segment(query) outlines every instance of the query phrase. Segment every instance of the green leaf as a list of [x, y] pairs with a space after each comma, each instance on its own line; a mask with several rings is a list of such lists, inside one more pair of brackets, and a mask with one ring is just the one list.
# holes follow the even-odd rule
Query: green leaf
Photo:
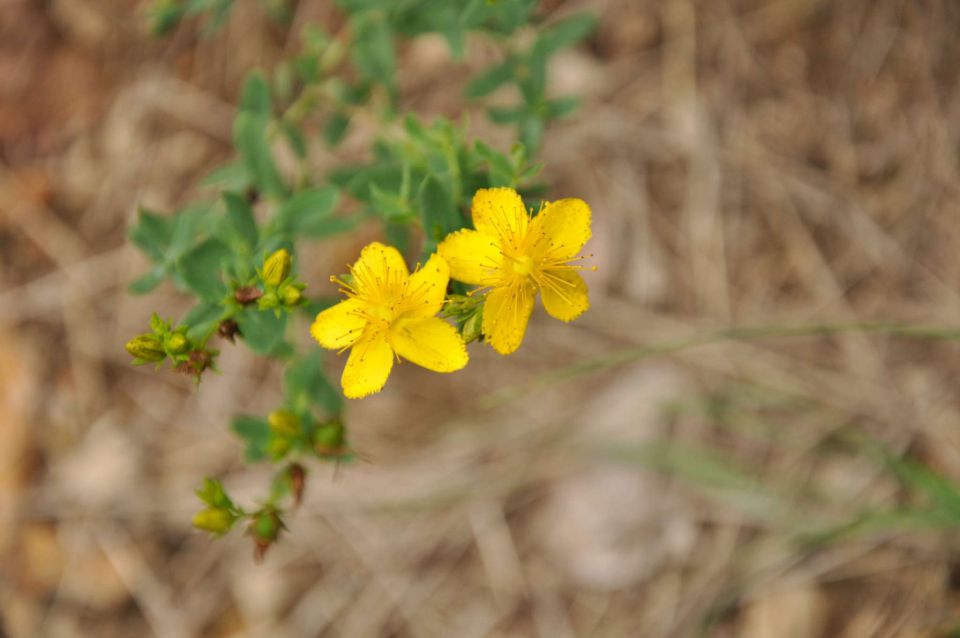
[[518, 67], [517, 76], [517, 83], [524, 101], [528, 108], [534, 108], [541, 103], [545, 95], [547, 67], [548, 58], [546, 54], [537, 54], [536, 50], [526, 59], [525, 63]]
[[209, 229], [212, 207], [206, 203], [189, 206], [176, 213], [172, 218], [172, 229], [166, 259], [171, 263], [193, 246], [199, 237]]
[[334, 112], [325, 125], [323, 135], [325, 140], [330, 146], [335, 147], [341, 142], [347, 131], [350, 123], [350, 117], [342, 111]]
[[282, 313], [278, 316], [271, 311], [260, 311], [254, 308], [250, 308], [236, 317], [242, 337], [250, 348], [258, 354], [270, 354], [280, 345], [284, 337], [287, 318], [286, 313]]
[[488, 95], [505, 83], [509, 81], [513, 78], [515, 67], [515, 63], [513, 59], [508, 59], [502, 63], [491, 67], [479, 74], [473, 77], [467, 86], [465, 93], [467, 98], [474, 99]]
[[248, 251], [252, 251], [256, 247], [259, 237], [258, 230], [251, 206], [245, 197], [231, 192], [224, 192], [223, 197], [226, 207], [226, 219], [230, 230], [243, 244]]
[[272, 113], [272, 102], [269, 85], [265, 77], [262, 72], [256, 71], [249, 74], [242, 89], [240, 101], [240, 109], [251, 113], [269, 118]]
[[279, 199], [286, 196], [287, 188], [275, 164], [267, 136], [268, 116], [247, 111], [240, 111], [234, 120], [234, 144], [246, 169], [252, 177], [254, 184], [263, 192]]
[[300, 159], [306, 158], [308, 151], [307, 143], [303, 134], [297, 126], [287, 120], [283, 120], [280, 124], [280, 128], [294, 152]]
[[455, 7], [449, 6], [437, 25], [437, 29], [447, 41], [453, 59], [459, 61], [463, 60], [465, 52], [465, 38], [466, 34], [464, 26], [460, 21]]
[[227, 190], [231, 190], [240, 192], [246, 190], [251, 184], [251, 180], [250, 175], [245, 165], [241, 162], [235, 162], [222, 165], [203, 178], [199, 183], [200, 188], [221, 188]]
[[331, 217], [318, 223], [310, 228], [309, 233], [310, 237], [316, 239], [332, 236], [347, 232], [355, 229], [360, 221], [360, 217], [355, 216], [349, 217]]
[[178, 271], [184, 283], [201, 298], [208, 301], [216, 302], [222, 299], [226, 293], [227, 289], [221, 278], [223, 263], [230, 255], [230, 249], [218, 239], [211, 238], [203, 242], [180, 258], [177, 265]]
[[273, 222], [280, 231], [302, 236], [316, 236], [324, 233], [324, 228], [339, 201], [339, 189], [332, 186], [320, 186], [297, 192], [284, 203], [275, 215]]
[[129, 234], [131, 241], [141, 249], [153, 262], [163, 262], [164, 254], [171, 240], [171, 225], [168, 220], [144, 208], [140, 208], [138, 223], [130, 229]]
[[199, 489], [195, 492], [200, 500], [210, 506], [218, 508], [235, 509], [233, 501], [229, 498], [220, 481], [212, 478], [205, 478], [203, 487]]
[[153, 268], [145, 274], [128, 285], [128, 290], [131, 294], [140, 295], [149, 292], [158, 286], [163, 280], [166, 274], [166, 267], [159, 265]]
[[547, 120], [561, 118], [571, 114], [580, 106], [581, 100], [575, 96], [567, 96], [556, 99], [547, 101], [546, 106], [546, 116]]
[[450, 192], [436, 179], [432, 176], [426, 178], [421, 184], [419, 191], [419, 201], [421, 218], [429, 243], [438, 243], [447, 234], [463, 227], [463, 221]]
[[284, 383], [287, 397], [293, 408], [298, 411], [308, 411], [311, 405], [320, 407], [329, 415], [338, 415], [343, 408], [343, 398], [327, 378], [322, 369], [323, 357], [320, 350], [316, 350], [310, 354], [297, 360], [287, 368], [284, 377]]
[[521, 141], [525, 148], [530, 149], [537, 149], [542, 139], [545, 127], [543, 120], [535, 115], [530, 114], [520, 123], [520, 133]]
[[157, 0], [149, 10], [148, 19], [151, 33], [155, 36], [161, 36], [165, 35], [174, 29], [180, 22], [184, 15], [186, 10], [182, 4], [169, 0]]
[[352, 21], [353, 26], [352, 51], [354, 62], [365, 77], [378, 82], [388, 88], [392, 95], [394, 86], [395, 58], [393, 36], [386, 18], [378, 13], [366, 12], [355, 15]]
[[493, 149], [481, 141], [477, 140], [475, 144], [475, 155], [489, 166], [489, 186], [516, 186], [515, 173], [514, 168], [509, 158], [503, 154]]
[[536, 53], [547, 57], [558, 50], [572, 45], [583, 39], [593, 32], [597, 25], [597, 17], [590, 13], [578, 13], [558, 22], [542, 30], [539, 35], [534, 46]]
[[270, 439], [270, 429], [268, 424], [264, 419], [242, 415], [234, 418], [230, 428], [245, 442], [246, 448], [245, 458], [247, 462], [255, 462], [267, 458], [268, 447]]
[[518, 108], [496, 107], [492, 107], [487, 110], [488, 116], [493, 123], [502, 124], [517, 123], [522, 121], [526, 117], [527, 111], [524, 109]]

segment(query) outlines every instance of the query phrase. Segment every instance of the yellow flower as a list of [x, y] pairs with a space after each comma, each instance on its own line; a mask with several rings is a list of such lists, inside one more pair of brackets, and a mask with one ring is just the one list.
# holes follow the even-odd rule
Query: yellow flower
[[463, 368], [469, 359], [464, 343], [454, 327], [435, 316], [443, 307], [449, 276], [449, 267], [443, 258], [436, 254], [432, 255], [425, 266], [410, 274], [400, 253], [394, 248], [375, 242], [365, 247], [356, 263], [350, 269], [351, 283], [330, 278], [342, 286], [347, 299], [318, 314], [311, 328], [312, 335], [324, 348], [342, 350], [352, 348], [341, 378], [344, 395], [349, 398], [360, 398], [381, 390], [390, 373], [395, 355], [436, 372], [451, 372]]
[[447, 236], [437, 250], [449, 264], [452, 277], [462, 282], [490, 289], [485, 302], [482, 331], [493, 348], [502, 354], [513, 353], [522, 342], [537, 292], [541, 293], [544, 308], [552, 317], [570, 322], [589, 308], [587, 285], [576, 271], [584, 267], [574, 264], [581, 259], [578, 254], [590, 237], [590, 207], [581, 199], [564, 199], [545, 204], [538, 215], [531, 219], [518, 193], [510, 188], [480, 189], [473, 197], [472, 214], [475, 230], [461, 230]]

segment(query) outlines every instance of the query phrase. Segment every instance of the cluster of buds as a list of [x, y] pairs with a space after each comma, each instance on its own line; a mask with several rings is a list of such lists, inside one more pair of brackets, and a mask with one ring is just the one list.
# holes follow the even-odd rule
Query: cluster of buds
[[465, 343], [471, 342], [483, 339], [482, 329], [484, 304], [485, 296], [479, 295], [460, 295], [452, 294], [448, 296], [444, 309], [443, 315], [455, 320]]
[[236, 506], [226, 493], [221, 483], [214, 479], [206, 478], [202, 488], [196, 491], [196, 495], [207, 507], [195, 514], [192, 521], [195, 528], [208, 532], [218, 537], [230, 531], [238, 519], [243, 516], [243, 512]]
[[281, 311], [289, 311], [304, 304], [306, 300], [302, 293], [306, 286], [297, 280], [296, 276], [291, 274], [292, 260], [290, 253], [285, 249], [280, 249], [265, 258], [262, 269], [258, 273], [262, 287], [262, 294], [255, 299], [260, 310], [272, 310], [279, 315]]
[[[216, 537], [220, 537], [232, 530], [241, 519], [248, 520], [247, 532], [253, 539], [255, 560], [261, 561], [270, 546], [276, 542], [282, 530], [286, 529], [281, 516], [282, 511], [272, 504], [267, 504], [254, 512], [247, 512], [235, 505], [231, 498], [227, 495], [221, 483], [215, 479], [205, 478], [203, 487], [197, 490], [196, 494], [206, 507], [194, 515], [192, 523], [195, 528], [209, 533]], [[297, 473], [294, 468], [300, 466], [290, 466], [285, 475], [289, 482], [297, 504], [302, 496], [304, 476], [303, 468]]]
[[213, 368], [218, 351], [209, 349], [192, 342], [187, 334], [188, 326], [172, 327], [172, 321], [165, 321], [154, 312], [150, 321], [151, 332], [141, 334], [128, 341], [125, 347], [129, 354], [134, 357], [133, 364], [138, 365], [153, 363], [158, 369], [168, 358], [172, 361], [175, 370], [194, 376], [199, 379], [205, 370]]

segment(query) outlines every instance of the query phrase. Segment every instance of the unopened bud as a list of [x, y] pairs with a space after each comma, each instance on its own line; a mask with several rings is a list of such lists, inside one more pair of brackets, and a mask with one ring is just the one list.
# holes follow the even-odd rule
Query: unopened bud
[[346, 438], [345, 435], [345, 429], [342, 423], [336, 420], [319, 425], [314, 432], [314, 441], [316, 451], [320, 454], [335, 454], [340, 452], [344, 447]]
[[464, 322], [462, 326], [462, 336], [465, 343], [470, 343], [478, 339], [482, 333], [482, 311], [480, 312], [475, 312], [468, 317]]
[[159, 362], [166, 358], [166, 353], [163, 347], [161, 338], [157, 335], [148, 333], [140, 335], [128, 341], [125, 347], [129, 354], [138, 359], [149, 362]]
[[269, 548], [277, 539], [280, 533], [285, 527], [279, 514], [275, 509], [266, 509], [254, 515], [254, 517], [248, 529], [248, 533], [252, 536], [254, 544], [254, 557], [258, 562], [262, 560], [266, 552]]
[[288, 285], [282, 292], [283, 305], [290, 307], [297, 305], [303, 298], [301, 291], [296, 285]]
[[278, 298], [276, 292], [270, 291], [265, 294], [257, 300], [257, 305], [261, 310], [272, 309], [278, 307]]
[[277, 461], [281, 460], [289, 451], [291, 447], [290, 439], [284, 436], [273, 434], [268, 442], [267, 451], [270, 457]]
[[196, 513], [193, 518], [192, 523], [195, 528], [215, 534], [219, 536], [229, 531], [232, 527], [235, 519], [234, 515], [225, 509], [217, 508], [209, 508]]
[[300, 420], [292, 411], [280, 409], [282, 410], [276, 410], [270, 413], [267, 418], [270, 429], [275, 433], [287, 436], [296, 436], [300, 430]]
[[277, 287], [289, 276], [291, 265], [291, 257], [289, 252], [285, 249], [279, 249], [266, 258], [263, 265], [262, 278], [265, 284], [272, 287]]
[[186, 336], [181, 333], [177, 332], [170, 335], [167, 341], [167, 347], [169, 351], [174, 354], [180, 354], [187, 350], [189, 346], [189, 342]]

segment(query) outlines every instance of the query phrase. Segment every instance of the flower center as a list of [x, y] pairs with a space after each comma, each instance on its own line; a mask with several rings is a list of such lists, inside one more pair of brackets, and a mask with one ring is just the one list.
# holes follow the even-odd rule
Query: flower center
[[534, 263], [531, 257], [525, 255], [516, 258], [513, 262], [513, 270], [515, 274], [525, 277], [531, 275], [534, 269]]

